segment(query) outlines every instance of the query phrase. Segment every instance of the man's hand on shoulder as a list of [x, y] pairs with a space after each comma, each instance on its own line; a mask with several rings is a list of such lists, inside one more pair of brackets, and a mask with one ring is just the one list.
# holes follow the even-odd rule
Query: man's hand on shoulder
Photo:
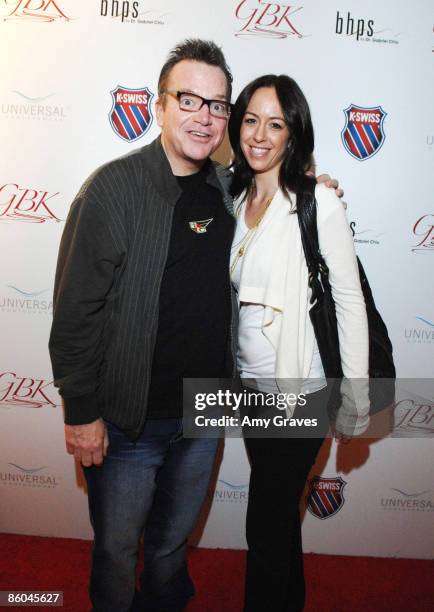
[[65, 425], [65, 437], [67, 452], [75, 457], [83, 466], [88, 467], [94, 465], [101, 465], [106, 454], [108, 446], [108, 434], [102, 418], [88, 424], [78, 425]]
[[340, 188], [339, 187], [339, 183], [337, 179], [331, 179], [329, 175], [327, 174], [322, 174], [316, 178], [318, 184], [319, 183], [324, 183], [327, 187], [332, 188], [335, 190], [336, 195], [340, 198], [342, 198], [344, 194], [344, 191]]

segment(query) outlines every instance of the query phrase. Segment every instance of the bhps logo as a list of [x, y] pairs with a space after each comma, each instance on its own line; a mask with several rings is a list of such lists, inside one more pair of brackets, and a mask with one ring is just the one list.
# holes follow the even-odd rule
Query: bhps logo
[[329, 478], [323, 478], [317, 476], [310, 480], [309, 485], [310, 489], [306, 501], [309, 512], [320, 519], [326, 519], [336, 514], [342, 507], [344, 503], [343, 490], [347, 483], [341, 477]]
[[70, 19], [61, 8], [61, 3], [57, 0], [3, 0], [8, 12], [4, 16], [4, 21], [25, 21], [52, 22], [60, 20], [69, 21]]
[[243, 0], [236, 6], [235, 15], [241, 25], [240, 30], [235, 33], [235, 36], [258, 36], [270, 38], [286, 38], [290, 36], [303, 37], [299, 27], [294, 21], [294, 15], [304, 7], [300, 6], [288, 5], [266, 2], [262, 0]]
[[379, 238], [385, 233], [383, 232], [378, 233], [377, 231], [370, 229], [361, 229], [363, 230], [356, 229], [357, 222], [351, 221], [349, 225], [353, 236], [353, 239], [355, 243], [376, 245], [380, 244]]
[[345, 126], [341, 134], [343, 145], [350, 155], [359, 161], [363, 161], [375, 155], [384, 143], [385, 136], [383, 128], [384, 119], [388, 115], [380, 106], [376, 107], [361, 107], [352, 104], [344, 110], [346, 119]]
[[147, 87], [140, 89], [130, 89], [122, 86], [118, 86], [111, 92], [113, 103], [109, 116], [110, 124], [117, 135], [124, 140], [128, 142], [134, 142], [143, 136], [150, 129], [153, 119], [150, 103], [155, 95]]

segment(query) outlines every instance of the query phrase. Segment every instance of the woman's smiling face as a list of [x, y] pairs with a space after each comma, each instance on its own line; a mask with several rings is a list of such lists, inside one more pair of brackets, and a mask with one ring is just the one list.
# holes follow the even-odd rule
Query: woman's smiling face
[[283, 116], [282, 110], [274, 87], [261, 87], [255, 91], [249, 102], [241, 124], [240, 139], [241, 148], [246, 160], [255, 173], [267, 173], [271, 171], [276, 172], [277, 177], [286, 151], [289, 137], [289, 132]]

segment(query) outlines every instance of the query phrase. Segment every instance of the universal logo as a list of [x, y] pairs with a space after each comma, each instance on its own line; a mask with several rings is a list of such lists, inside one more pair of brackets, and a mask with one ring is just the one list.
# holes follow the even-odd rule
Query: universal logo
[[61, 20], [65, 21], [69, 21], [70, 19], [63, 10], [62, 3], [57, 0], [4, 0], [5, 8], [1, 9], [4, 21], [25, 21], [52, 22]]
[[241, 27], [235, 34], [235, 36], [256, 36], [281, 39], [291, 36], [295, 36], [298, 38], [303, 38], [300, 28], [294, 21], [294, 17], [303, 7], [299, 6], [271, 3], [261, 0], [242, 0], [237, 6], [235, 12], [235, 17], [239, 20]]
[[407, 512], [432, 512], [434, 509], [434, 501], [431, 489], [413, 492], [403, 490], [396, 488], [391, 488], [392, 493], [387, 496], [381, 498], [381, 506], [383, 510]]
[[140, 5], [140, 1], [116, 0], [101, 0], [100, 13], [101, 17], [109, 17], [115, 19], [119, 19], [123, 23], [131, 23], [151, 25], [165, 25], [165, 19], [169, 13], [162, 13], [159, 11], [147, 8], [146, 11], [139, 12]]
[[227, 503], [247, 504], [248, 498], [248, 484], [242, 484], [238, 485], [222, 480], [218, 480], [216, 488], [213, 497], [214, 502]]
[[415, 223], [413, 227], [413, 234], [415, 237], [416, 244], [413, 245], [412, 252], [421, 253], [434, 253], [434, 214], [426, 214], [419, 218]]
[[353, 221], [349, 224], [353, 235], [354, 243], [362, 244], [379, 245], [380, 241], [377, 239], [385, 233], [376, 233], [374, 230], [368, 229], [356, 231], [355, 227], [357, 222]]
[[40, 408], [49, 406], [54, 407], [58, 405], [55, 400], [60, 401], [55, 396], [55, 390], [52, 381], [20, 376], [12, 372], [0, 372], [0, 407], [7, 408], [19, 407], [34, 408]]
[[422, 317], [416, 315], [415, 319], [419, 321], [419, 325], [405, 328], [404, 333], [405, 338], [408, 343], [415, 344], [434, 344], [434, 323]]
[[45, 466], [33, 468], [27, 468], [14, 463], [8, 463], [9, 468], [5, 470], [0, 471], [0, 483], [9, 486], [15, 486], [50, 489], [57, 487], [61, 478], [52, 474], [46, 472], [49, 466]]
[[17, 313], [33, 315], [52, 315], [53, 302], [48, 297], [48, 289], [34, 292], [28, 292], [11, 285], [6, 285], [8, 295], [0, 296], [0, 312], [5, 313]]
[[1, 103], [1, 116], [8, 119], [35, 121], [45, 121], [58, 122], [63, 121], [66, 117], [66, 107], [46, 101], [52, 99], [55, 94], [50, 94], [46, 96], [38, 97], [30, 97], [20, 91], [14, 90], [10, 93], [14, 94], [10, 101], [5, 101]]
[[356, 17], [349, 12], [343, 13], [337, 12], [336, 17], [335, 30], [335, 34], [350, 37], [354, 37], [358, 41], [397, 45], [401, 42], [397, 39], [405, 34], [404, 32], [395, 32], [390, 28], [383, 28], [378, 30], [374, 30], [374, 20]]
[[394, 412], [394, 427], [392, 437], [433, 437], [434, 433], [434, 403], [426, 399], [408, 397], [396, 402]]
[[46, 190], [35, 189], [26, 187], [21, 187], [17, 184], [13, 183], [7, 183], [0, 186], [0, 222], [6, 222], [17, 221], [29, 223], [44, 223], [48, 221], [52, 221], [61, 222], [62, 220], [55, 214], [53, 206], [54, 202], [47, 200], [52, 200], [58, 196], [59, 192], [50, 193]]

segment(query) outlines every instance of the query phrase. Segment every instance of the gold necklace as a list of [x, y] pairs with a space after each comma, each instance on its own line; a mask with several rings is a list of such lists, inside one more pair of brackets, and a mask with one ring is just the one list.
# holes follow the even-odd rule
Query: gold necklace
[[245, 235], [239, 244], [239, 247], [234, 259], [230, 268], [230, 275], [232, 275], [237, 265], [240, 260], [245, 254], [250, 243], [256, 231], [264, 217], [272, 201], [273, 197], [270, 197], [266, 202], [263, 212], [258, 216], [253, 226], [249, 228]]

